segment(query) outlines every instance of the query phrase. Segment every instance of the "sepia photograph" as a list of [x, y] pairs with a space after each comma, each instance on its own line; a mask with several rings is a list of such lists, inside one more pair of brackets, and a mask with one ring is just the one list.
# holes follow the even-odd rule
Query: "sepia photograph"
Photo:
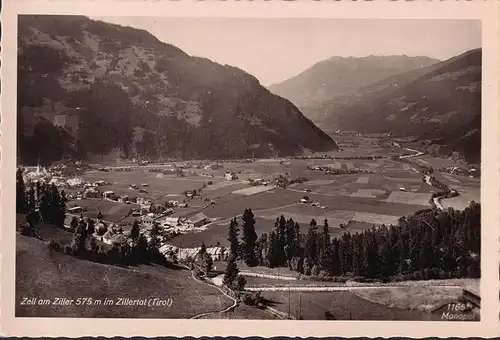
[[226, 12], [190, 12], [173, 3], [168, 15], [151, 6], [140, 14], [131, 3], [116, 11], [79, 8], [49, 12], [20, 10], [5, 23], [11, 39], [2, 41], [2, 64], [12, 57], [11, 69], [2, 69], [2, 167], [10, 172], [2, 175], [2, 224], [5, 228], [2, 239], [3, 276], [9, 275], [2, 312], [17, 323], [12, 330], [36, 321], [45, 331], [58, 332], [61, 319], [77, 333], [90, 328], [142, 332], [158, 324], [193, 335], [197, 324], [231, 334], [248, 320], [247, 332], [263, 326], [300, 336], [314, 335], [304, 327], [345, 327], [361, 333], [364, 324], [391, 332], [413, 320], [421, 331], [490, 329], [493, 301], [498, 302], [498, 281], [491, 285], [492, 269], [498, 267], [498, 208], [492, 195], [498, 195], [498, 157], [494, 153], [499, 123], [492, 116], [497, 108], [498, 53], [486, 31], [493, 20], [465, 14], [423, 17], [399, 15], [355, 17], [324, 17], [306, 14], [255, 15], [256, 10], [233, 16]]
[[[481, 26], [477, 20], [218, 19], [22, 15], [18, 17], [16, 230], [16, 317], [189, 318], [327, 320], [396, 320], [479, 321], [480, 297]], [[375, 37], [386, 36], [383, 45]]]

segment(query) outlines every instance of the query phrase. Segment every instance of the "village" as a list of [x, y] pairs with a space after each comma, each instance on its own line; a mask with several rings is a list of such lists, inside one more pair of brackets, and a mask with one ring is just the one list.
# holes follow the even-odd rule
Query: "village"
[[[200, 247], [188, 248], [181, 248], [167, 243], [174, 237], [180, 234], [200, 232], [207, 229], [218, 218], [209, 218], [202, 212], [185, 213], [192, 200], [196, 198], [207, 185], [212, 185], [213, 181], [209, 180], [198, 189], [182, 191], [183, 198], [179, 200], [170, 199], [160, 204], [157, 199], [147, 198], [150, 186], [148, 183], [128, 184], [128, 194], [118, 194], [112, 190], [112, 182], [104, 180], [87, 181], [78, 176], [64, 176], [66, 165], [61, 165], [50, 168], [38, 167], [25, 167], [24, 172], [24, 179], [26, 183], [43, 182], [64, 190], [67, 203], [67, 210], [64, 226], [68, 231], [73, 231], [76, 225], [75, 221], [92, 219], [95, 225], [93, 236], [97, 240], [110, 246], [117, 245], [130, 241], [130, 227], [133, 222], [139, 222], [140, 233], [144, 235], [149, 243], [151, 238], [150, 233], [153, 228], [158, 228], [160, 233], [160, 251], [167, 259], [184, 260], [195, 258], [199, 251]], [[149, 168], [146, 172], [167, 175], [174, 175], [179, 178], [198, 175], [194, 170], [215, 170], [222, 169], [224, 165], [214, 162], [205, 165], [180, 163], [159, 168]], [[128, 207], [127, 213], [116, 221], [108, 221], [101, 211], [97, 206], [104, 201], [114, 204]], [[149, 164], [148, 162], [134, 159], [132, 166], [96, 167], [97, 173], [120, 172], [131, 172], [135, 168]], [[226, 261], [229, 252], [223, 246], [207, 247], [207, 252], [214, 261]], [[271, 181], [256, 178], [247, 180], [248, 186], [267, 186]], [[225, 171], [221, 177], [226, 181], [234, 181], [239, 179], [236, 173], [231, 171]], [[204, 206], [214, 205], [216, 201], [205, 198], [203, 202]], [[202, 174], [213, 179], [214, 175]], [[87, 217], [98, 212], [94, 218]], [[86, 206], [78, 202], [87, 202]]]
[[[134, 249], [141, 236], [148, 245], [154, 243], [162, 261], [194, 272], [205, 283], [223, 289], [223, 274], [231, 257], [231, 247], [228, 241], [228, 229], [234, 221], [241, 230], [245, 222], [242, 215], [250, 207], [255, 217], [255, 231], [259, 238], [259, 248], [264, 235], [270, 235], [282, 219], [287, 223], [295, 223], [298, 232], [307, 237], [316, 223], [321, 228], [327, 225], [331, 238], [342, 240], [345, 234], [356, 235], [383, 230], [384, 226], [397, 225], [402, 217], [434, 208], [445, 213], [450, 207], [464, 209], [479, 198], [479, 179], [459, 173], [461, 166], [435, 157], [414, 152], [414, 157], [409, 157], [397, 146], [378, 147], [376, 143], [358, 138], [358, 143], [366, 142], [362, 154], [357, 146], [355, 155], [348, 146], [344, 151], [323, 155], [318, 154], [301, 157], [204, 161], [176, 161], [150, 162], [146, 160], [100, 164], [67, 163], [49, 167], [36, 166], [23, 168], [23, 178], [28, 189], [38, 182], [54, 185], [65, 198], [65, 219], [58, 231], [42, 226], [39, 230], [42, 236], [67, 248], [83, 224], [92, 231], [85, 236], [105, 252], [97, 254], [113, 254], [113, 249]], [[321, 294], [340, 295], [336, 282], [320, 283], [314, 271], [298, 274], [288, 268], [270, 267], [265, 258], [269, 253], [258, 250], [262, 256], [258, 266], [250, 267], [243, 261], [238, 262], [240, 274], [246, 278], [246, 295], [261, 290], [264, 297], [282, 299], [283, 282], [296, 282], [295, 286], [308, 292], [310, 299], [320, 299]], [[280, 307], [273, 311], [287, 319], [286, 310]], [[436, 315], [421, 312], [416, 318], [431, 318]], [[350, 278], [350, 284], [365, 284]], [[413, 312], [403, 311], [408, 317]], [[325, 285], [314, 288], [307, 285]]]

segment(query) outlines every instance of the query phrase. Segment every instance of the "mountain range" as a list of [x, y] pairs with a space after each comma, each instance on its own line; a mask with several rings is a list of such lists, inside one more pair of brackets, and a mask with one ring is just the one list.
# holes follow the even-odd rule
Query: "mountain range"
[[[303, 101], [304, 96], [297, 97], [290, 93], [286, 98], [296, 103], [304, 114], [325, 131], [350, 130], [366, 133], [390, 133], [395, 136], [412, 136], [426, 141], [425, 148], [445, 157], [457, 152], [470, 162], [479, 162], [480, 156], [481, 124], [481, 49], [475, 49], [444, 61], [418, 57], [401, 57], [335, 58], [316, 65], [284, 83], [270, 87], [273, 92], [280, 93], [294, 83], [294, 93], [310, 94], [317, 93], [317, 87], [311, 77], [315, 74], [319, 84], [326, 75], [333, 75], [326, 65], [336, 65], [332, 69], [338, 70], [340, 62], [344, 64], [343, 78], [336, 77], [342, 84], [349, 83], [349, 87], [337, 85], [337, 90], [333, 90], [334, 86], [330, 85], [331, 92], [324, 92], [321, 97], [309, 96], [307, 101]], [[385, 78], [374, 80], [373, 73], [386, 74]], [[388, 65], [393, 63], [397, 66], [390, 72]], [[358, 72], [360, 63], [364, 65], [363, 72]], [[377, 72], [369, 71], [368, 62]], [[396, 69], [405, 70], [404, 72], [392, 73]], [[343, 80], [351, 77], [355, 80]], [[324, 68], [321, 72], [317, 68]]]
[[[135, 156], [154, 158], [170, 157], [187, 158], [210, 158], [259, 157], [296, 154], [305, 150], [325, 151], [338, 149], [336, 143], [302, 114], [295, 105], [263, 87], [255, 77], [235, 67], [218, 64], [204, 58], [190, 56], [177, 47], [162, 42], [146, 31], [92, 20], [82, 16], [19, 16], [18, 45], [18, 154], [20, 161], [30, 163], [40, 157], [49, 162], [69, 155], [102, 155], [118, 150], [123, 158]], [[69, 121], [66, 116], [76, 117], [78, 129], [77, 137], [68, 135], [67, 130], [53, 127], [57, 115]], [[41, 141], [51, 142], [50, 147], [40, 148]], [[62, 140], [68, 145], [63, 148], [59, 145]], [[67, 143], [73, 137], [75, 143]]]
[[410, 57], [405, 55], [393, 56], [341, 57], [336, 56], [319, 62], [295, 76], [280, 83], [268, 87], [272, 92], [290, 100], [300, 108], [311, 111], [317, 106], [341, 96], [352, 93], [367, 85], [404, 72], [420, 69], [439, 62], [439, 60], [427, 57]]

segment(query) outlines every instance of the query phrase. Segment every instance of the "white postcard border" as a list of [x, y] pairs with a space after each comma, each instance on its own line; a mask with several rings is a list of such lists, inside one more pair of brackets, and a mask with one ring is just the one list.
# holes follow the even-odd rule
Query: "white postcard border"
[[[379, 337], [408, 336], [415, 337], [442, 336], [479, 336], [486, 337], [497, 336], [500, 329], [499, 316], [499, 234], [500, 225], [499, 164], [499, 66], [500, 59], [499, 34], [500, 6], [494, 1], [447, 1], [443, 2], [427, 1], [294, 1], [148, 1], [117, 1], [7, 0], [3, 2], [1, 15], [3, 32], [1, 51], [2, 64], [1, 71], [2, 88], [1, 94], [2, 114], [0, 126], [1, 164], [1, 238], [2, 271], [1, 304], [1, 333], [10, 336], [240, 336], [340, 336], [349, 337], [358, 336]], [[108, 319], [31, 318], [14, 318], [15, 260], [15, 200], [15, 166], [16, 112], [17, 14], [66, 14], [96, 16], [234, 17], [277, 17], [340, 18], [399, 18], [474, 19], [482, 21], [483, 66], [482, 163], [481, 202], [482, 210], [482, 240], [481, 322], [367, 321], [276, 321], [238, 320]]]

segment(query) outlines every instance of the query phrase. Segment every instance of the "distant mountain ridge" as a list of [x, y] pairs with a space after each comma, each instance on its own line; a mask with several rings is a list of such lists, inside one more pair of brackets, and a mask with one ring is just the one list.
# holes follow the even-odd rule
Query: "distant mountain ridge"
[[297, 75], [280, 83], [269, 86], [269, 90], [291, 101], [300, 108], [317, 106], [324, 102], [357, 90], [366, 85], [386, 78], [393, 75], [425, 67], [439, 62], [439, 60], [427, 57], [411, 57], [404, 55], [386, 56], [348, 57], [340, 57], [336, 56], [319, 62]]
[[[297, 154], [305, 150], [323, 151], [337, 149], [335, 142], [308, 119], [289, 101], [273, 94], [263, 87], [255, 77], [235, 67], [215, 63], [207, 59], [190, 56], [175, 46], [162, 42], [146, 31], [91, 20], [81, 16], [19, 16], [18, 86], [19, 152], [21, 159], [32, 162], [38, 152], [37, 146], [42, 137], [33, 129], [28, 133], [26, 127], [36, 124], [36, 117], [50, 123], [55, 115], [76, 111], [80, 122], [73, 152], [77, 154], [104, 154], [115, 149], [121, 150], [122, 156], [199, 158], [254, 157]], [[58, 150], [57, 158], [66, 151]]]
[[[347, 85], [342, 85], [342, 91], [324, 92], [322, 98], [305, 103], [290, 94], [287, 98], [298, 103], [301, 110], [307, 116], [319, 127], [326, 132], [333, 132], [338, 129], [356, 131], [366, 133], [390, 133], [401, 136], [412, 136], [429, 141], [422, 145], [428, 150], [443, 156], [448, 156], [457, 152], [469, 161], [476, 163], [480, 161], [481, 120], [481, 49], [475, 49], [438, 63], [428, 57], [421, 60], [428, 60], [428, 65], [423, 67], [410, 67], [406, 71], [392, 74], [376, 81], [370, 81], [370, 77], [356, 77], [356, 86], [350, 86], [354, 82], [348, 79], [349, 74], [359, 75], [352, 71], [352, 65], [339, 72], [346, 80]], [[318, 64], [316, 72], [310, 69], [282, 84], [270, 88], [276, 93], [285, 88], [307, 83], [303, 79], [318, 73], [317, 69], [322, 69], [325, 77], [330, 76], [338, 67], [340, 59], [336, 57]], [[302, 91], [303, 96], [313, 93], [318, 86], [313, 84], [311, 88], [304, 87]], [[390, 57], [376, 57], [385, 62], [390, 61]], [[406, 60], [405, 56], [401, 59], [397, 57], [393, 60]], [[422, 62], [417, 61], [414, 66]]]
[[[390, 132], [394, 135], [410, 135], [429, 140], [443, 149], [441, 153], [446, 156], [456, 151], [472, 162], [480, 162], [481, 130], [481, 105], [482, 53], [481, 49], [475, 49], [413, 73], [401, 74], [364, 88], [364, 96], [347, 98], [342, 105], [338, 103], [327, 108], [334, 125], [343, 129], [354, 130], [362, 132]], [[322, 126], [329, 125], [326, 120]]]

